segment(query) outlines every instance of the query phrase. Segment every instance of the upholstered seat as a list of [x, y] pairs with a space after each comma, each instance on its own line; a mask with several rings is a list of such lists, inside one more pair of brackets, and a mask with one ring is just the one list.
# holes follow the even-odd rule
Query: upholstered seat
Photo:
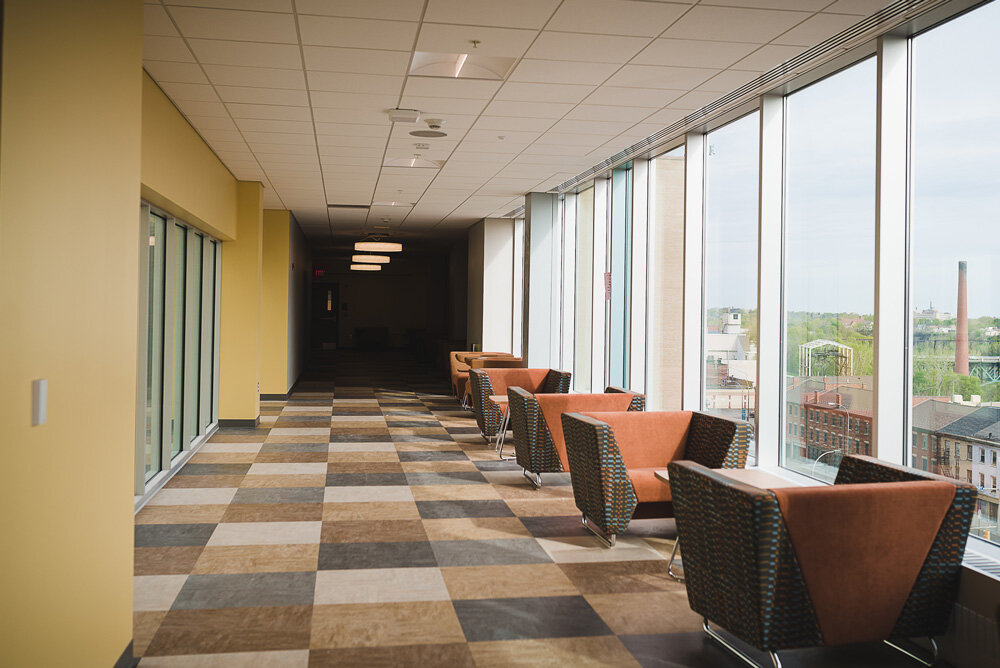
[[746, 442], [735, 440], [736, 424], [722, 418], [692, 411], [663, 411], [659, 412], [605, 412], [563, 413], [562, 419], [575, 501], [589, 527], [612, 546], [616, 535], [626, 530], [632, 518], [673, 517], [673, 506], [670, 486], [655, 477], [655, 469], [665, 469], [670, 462], [681, 459], [691, 459], [711, 468], [743, 468], [747, 460]]
[[629, 392], [619, 388], [609, 387], [602, 394], [533, 394], [520, 387], [508, 387], [510, 417], [514, 438], [516, 459], [530, 481], [537, 487], [541, 485], [541, 473], [570, 471], [562, 425], [561, 416], [563, 412], [595, 411], [642, 411], [645, 405], [644, 395]]
[[489, 398], [498, 395], [506, 395], [509, 387], [520, 387], [532, 393], [568, 393], [572, 373], [553, 369], [535, 368], [486, 368], [469, 370], [470, 392], [473, 404], [473, 411], [482, 435], [485, 439], [489, 440], [496, 436], [500, 428], [503, 416], [500, 410]]
[[976, 497], [976, 487], [955, 480], [889, 464], [870, 457], [851, 455], [843, 459], [834, 485], [763, 489], [736, 482], [691, 461], [677, 461], [668, 465], [679, 534], [683, 544], [685, 577], [690, 607], [706, 619], [705, 630], [719, 637], [707, 624], [712, 622], [758, 649], [775, 654], [779, 650], [818, 645], [836, 645], [945, 634], [955, 598], [961, 564]]
[[460, 359], [460, 356], [464, 357], [470, 355], [475, 355], [479, 358], [496, 358], [513, 357], [510, 353], [498, 352], [454, 351], [450, 351], [448, 356], [449, 362], [452, 389], [456, 397], [461, 400], [465, 397], [468, 380], [468, 371], [471, 366]]

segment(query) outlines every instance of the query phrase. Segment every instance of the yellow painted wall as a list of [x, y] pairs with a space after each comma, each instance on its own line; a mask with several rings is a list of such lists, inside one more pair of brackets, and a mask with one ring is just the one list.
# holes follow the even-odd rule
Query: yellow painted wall
[[222, 244], [220, 328], [220, 363], [219, 416], [221, 420], [237, 420], [255, 419], [259, 417], [261, 293], [263, 218], [262, 211], [262, 185], [255, 182], [239, 182], [237, 186], [237, 240]]
[[263, 218], [262, 312], [264, 316], [261, 320], [261, 394], [285, 394], [288, 390], [288, 375], [289, 271], [291, 231], [292, 219], [288, 210], [264, 210]]
[[235, 239], [237, 227], [237, 181], [150, 77], [143, 71], [142, 78], [142, 197], [155, 205], [223, 240]]
[[[132, 617], [133, 483], [140, 184], [142, 4], [139, 0], [6, 0], [4, 4], [0, 138], [0, 487], [2, 546], [0, 550], [0, 666], [112, 666], [131, 639]], [[39, 378], [48, 379], [48, 419], [45, 425], [31, 427], [31, 382]]]

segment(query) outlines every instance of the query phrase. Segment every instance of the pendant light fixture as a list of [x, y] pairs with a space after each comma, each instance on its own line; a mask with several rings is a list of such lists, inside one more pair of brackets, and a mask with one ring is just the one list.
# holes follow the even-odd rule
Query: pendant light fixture
[[352, 262], [357, 263], [367, 263], [384, 264], [389, 263], [391, 258], [386, 255], [364, 254], [366, 255], [357, 254], [352, 256]]
[[351, 264], [349, 268], [353, 271], [381, 271], [382, 267], [378, 264]]
[[354, 247], [354, 251], [380, 252], [400, 252], [402, 249], [402, 244], [397, 242], [384, 241], [384, 235], [369, 234], [362, 240], [355, 243]]

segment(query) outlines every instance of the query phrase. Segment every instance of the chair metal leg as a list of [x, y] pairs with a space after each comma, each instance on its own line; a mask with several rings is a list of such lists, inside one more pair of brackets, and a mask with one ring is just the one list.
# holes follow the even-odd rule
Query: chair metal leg
[[507, 431], [509, 427], [510, 418], [509, 409], [503, 416], [500, 428], [497, 434], [496, 446], [495, 449], [501, 460], [505, 461], [514, 459], [514, 456], [505, 457], [503, 453], [503, 447], [505, 440]]
[[539, 489], [542, 485], [542, 481], [541, 477], [539, 473], [530, 472], [525, 469], [522, 469], [524, 477], [533, 485], [535, 489]]
[[674, 580], [680, 583], [684, 583], [684, 578], [683, 573], [679, 574], [674, 571], [674, 565], [679, 546], [679, 536], [675, 541], [670, 558], [667, 571], [669, 576]]
[[595, 536], [609, 549], [614, 547], [616, 542], [616, 534], [610, 534], [610, 536], [606, 536], [603, 531], [594, 526], [589, 522], [587, 517], [583, 514], [582, 518], [582, 522], [585, 528]]
[[[732, 654], [754, 668], [766, 668], [740, 649], [730, 642], [718, 632], [710, 628], [707, 618], [703, 618], [703, 628], [706, 634], [721, 645]], [[773, 668], [781, 668], [782, 665], [775, 651], [768, 652]]]
[[930, 661], [901, 646], [890, 640], [884, 640], [883, 642], [890, 647], [915, 660], [925, 666], [931, 667], [937, 663], [939, 652], [938, 646], [933, 637], [929, 638], [932, 650], [932, 657]]

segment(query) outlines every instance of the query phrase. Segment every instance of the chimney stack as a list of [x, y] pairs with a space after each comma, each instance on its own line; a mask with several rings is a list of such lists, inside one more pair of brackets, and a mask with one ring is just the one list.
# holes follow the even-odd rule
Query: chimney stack
[[958, 293], [956, 319], [956, 340], [955, 363], [954, 369], [956, 374], [969, 376], [969, 358], [968, 318], [967, 295], [967, 261], [959, 261], [958, 272]]

